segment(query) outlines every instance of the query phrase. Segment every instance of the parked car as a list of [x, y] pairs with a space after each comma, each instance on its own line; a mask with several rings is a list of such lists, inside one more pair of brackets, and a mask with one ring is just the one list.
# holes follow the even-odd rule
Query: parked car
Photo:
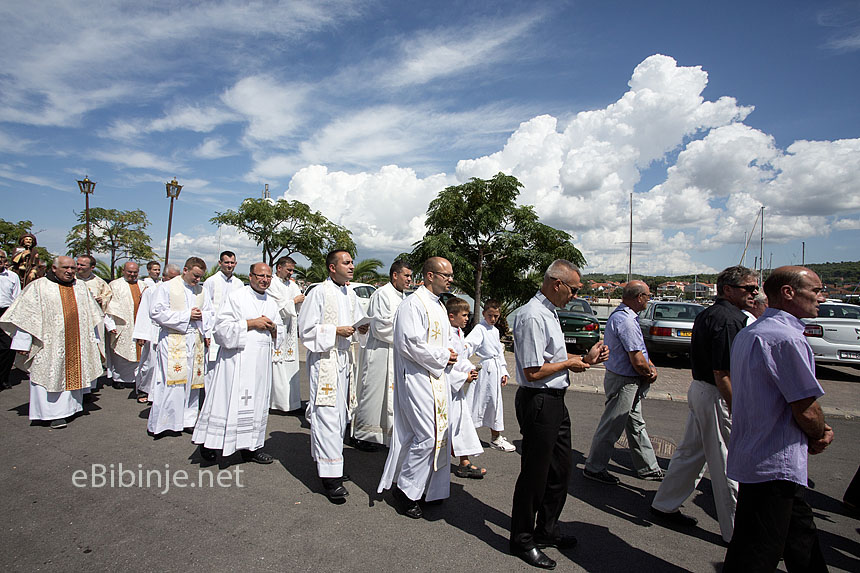
[[557, 311], [561, 327], [564, 334], [566, 345], [569, 352], [588, 351], [600, 338], [600, 329], [596, 314], [585, 300], [578, 298], [574, 298], [564, 308]]
[[649, 355], [653, 356], [657, 354], [680, 354], [689, 353], [693, 324], [696, 317], [705, 307], [694, 303], [655, 301], [649, 301], [645, 309], [639, 313], [639, 323]]
[[825, 302], [820, 304], [817, 318], [801, 319], [806, 325], [804, 334], [812, 349], [816, 363], [827, 364], [842, 364], [860, 367], [860, 306], [848, 304], [831, 302]]
[[[359, 305], [366, 314], [369, 304], [369, 298], [377, 288], [369, 284], [354, 282], [350, 282], [347, 286], [356, 293]], [[304, 293], [307, 297], [310, 291], [321, 283], [312, 283], [306, 287]]]

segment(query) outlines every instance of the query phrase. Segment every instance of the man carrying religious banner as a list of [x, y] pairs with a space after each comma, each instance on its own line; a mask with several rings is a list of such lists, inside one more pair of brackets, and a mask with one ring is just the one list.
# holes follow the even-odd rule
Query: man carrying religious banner
[[[135, 375], [135, 387], [137, 391], [137, 402], [145, 405], [149, 400], [148, 396], [151, 391], [157, 367], [156, 360], [156, 349], [160, 329], [159, 325], [150, 318], [150, 313], [152, 298], [157, 287], [164, 284], [160, 281], [152, 286], [143, 289], [135, 321], [132, 337], [141, 350], [139, 363]], [[177, 265], [169, 264], [164, 271], [164, 283], [179, 275], [181, 271]]]
[[223, 458], [240, 449], [243, 460], [264, 464], [272, 463], [275, 458], [261, 449], [265, 441], [272, 380], [272, 353], [285, 332], [276, 301], [266, 293], [272, 279], [271, 267], [262, 262], [251, 265], [249, 276], [250, 285], [228, 294], [216, 316], [211, 336], [221, 347], [205, 399], [193, 433], [192, 441], [200, 446], [201, 457], [212, 462], [220, 450]]
[[395, 355], [394, 426], [389, 453], [378, 489], [378, 494], [394, 485], [393, 492], [404, 514], [417, 520], [424, 515], [418, 500], [433, 501], [448, 498], [450, 488], [450, 452], [448, 408], [450, 392], [446, 371], [458, 361], [458, 355], [449, 345], [449, 321], [447, 312], [438, 295], [448, 291], [453, 280], [452, 266], [448, 260], [440, 257], [432, 257], [425, 262], [422, 269], [424, 284], [400, 305], [395, 316], [393, 344]]
[[273, 355], [273, 375], [270, 408], [287, 412], [295, 411], [301, 409], [301, 402], [297, 327], [298, 329], [298, 308], [305, 298], [296, 282], [291, 279], [297, 263], [288, 256], [279, 258], [276, 264], [276, 272], [267, 291], [268, 295], [276, 301], [280, 314], [285, 326], [285, 332], [282, 343], [275, 348]]
[[412, 271], [404, 260], [396, 260], [389, 270], [389, 283], [376, 290], [370, 297], [367, 313], [371, 319], [370, 332], [366, 346], [362, 350], [361, 367], [358, 376], [358, 403], [352, 423], [352, 446], [364, 451], [375, 451], [379, 444], [389, 446], [393, 425], [393, 411], [394, 359], [391, 347], [394, 329], [394, 315], [405, 296], [404, 290], [411, 285]]
[[83, 390], [89, 387], [103, 371], [97, 344], [97, 327], [102, 321], [102, 312], [83, 283], [75, 279], [76, 262], [71, 257], [61, 256], [56, 259], [48, 276], [36, 280], [18, 296], [0, 320], [0, 327], [12, 337], [11, 349], [27, 354], [25, 365], [30, 374], [30, 419], [50, 421], [52, 429], [66, 427], [66, 419], [83, 409]]
[[369, 325], [361, 322], [365, 317], [356, 295], [346, 284], [353, 277], [354, 265], [350, 252], [343, 250], [334, 250], [325, 257], [330, 277], [311, 291], [304, 302], [299, 316], [298, 331], [302, 341], [308, 350], [307, 359], [310, 387], [310, 395], [306, 415], [311, 427], [311, 455], [315, 461], [327, 497], [334, 503], [343, 503], [348, 492], [343, 485], [343, 447], [349, 409], [355, 405], [355, 381], [351, 345], [356, 329], [362, 336], [358, 339], [363, 345]]
[[205, 262], [197, 257], [191, 257], [186, 261], [181, 275], [164, 283], [154, 293], [149, 317], [160, 326], [160, 330], [156, 353], [157, 368], [151, 394], [152, 406], [148, 420], [147, 429], [154, 436], [166, 431], [180, 432], [185, 428], [194, 427], [197, 418], [199, 394], [204, 385], [205, 365], [205, 345], [204, 340], [208, 338], [214, 316], [209, 301], [199, 283], [206, 270]]
[[108, 350], [111, 354], [111, 374], [114, 389], [121, 389], [134, 384], [136, 369], [139, 363], [141, 350], [133, 338], [134, 325], [141, 297], [141, 287], [138, 281], [139, 264], [129, 261], [123, 265], [122, 276], [109, 284], [112, 294], [105, 310], [104, 329], [110, 334], [109, 339]]

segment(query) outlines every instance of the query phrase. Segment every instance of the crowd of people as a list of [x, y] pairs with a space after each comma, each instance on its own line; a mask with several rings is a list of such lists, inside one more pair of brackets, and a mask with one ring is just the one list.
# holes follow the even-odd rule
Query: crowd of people
[[[193, 256], [179, 266], [148, 262], [143, 280], [137, 262], [125, 262], [121, 277], [108, 284], [93, 273], [95, 258], [59, 256], [43, 278], [34, 273], [35, 236], [23, 237], [14, 268], [6, 269], [7, 253], [0, 251], [0, 385], [6, 389], [12, 364], [29, 373], [29, 418], [62, 429], [102, 387], [133, 388], [140, 404], [151, 404], [146, 430], [153, 436], [189, 431], [202, 459], [212, 461], [240, 452], [244, 461], [268, 464], [275, 460], [264, 448], [270, 409], [301, 413], [299, 341], [304, 345], [310, 393], [304, 414], [310, 425], [311, 452], [324, 493], [333, 504], [345, 503], [348, 495], [343, 453], [345, 441], [360, 450], [389, 449], [377, 492], [391, 491], [402, 515], [422, 519], [422, 506], [449, 498], [452, 456], [457, 457], [455, 477], [483, 480], [487, 472], [471, 460], [485, 451], [477, 430], [490, 427], [490, 447], [506, 454], [517, 450], [504, 436], [502, 389], [510, 380], [496, 323], [502, 314], [497, 300], [484, 303], [481, 323], [464, 335], [471, 308], [461, 297], [439, 298], [450, 289], [455, 273], [449, 260], [433, 256], [422, 265], [423, 284], [407, 297], [414, 270], [400, 259], [391, 266], [388, 283], [374, 292], [365, 312], [350, 285], [354, 267], [350, 252], [335, 249], [326, 257], [328, 279], [304, 295], [292, 277], [296, 261], [282, 256], [273, 268], [261, 261], [250, 265], [247, 286], [235, 274], [236, 254], [220, 253], [217, 272], [204, 281], [206, 262]], [[556, 311], [571, 301], [582, 286], [580, 269], [559, 259], [548, 266], [538, 293], [513, 316], [517, 418], [522, 436], [521, 468], [512, 496], [510, 552], [536, 568], [556, 567], [544, 548], [572, 549], [578, 541], [559, 524], [572, 468], [571, 423], [564, 399], [572, 374], [603, 363], [606, 401], [583, 472], [585, 477], [612, 486], [620, 480], [606, 469], [616, 441], [625, 430], [637, 478], [662, 482], [649, 510], [658, 520], [691, 528], [697, 520], [679, 511], [709, 466], [721, 534], [728, 545], [725, 571], [773, 571], [782, 558], [789, 571], [826, 571], [810, 507], [802, 497], [807, 484], [807, 455], [822, 453], [834, 438], [817, 401], [822, 394], [800, 318], [814, 317], [823, 298], [820, 278], [804, 266], [777, 268], [762, 286], [770, 307], [763, 311], [755, 274], [742, 266], [726, 268], [717, 279], [718, 300], [696, 318], [692, 334], [689, 414], [683, 439], [665, 472], [660, 468], [645, 427], [641, 404], [659, 373], [648, 355], [636, 317], [651, 295], [646, 283], [631, 280], [607, 323], [605, 337], [582, 355], [569, 354]]]

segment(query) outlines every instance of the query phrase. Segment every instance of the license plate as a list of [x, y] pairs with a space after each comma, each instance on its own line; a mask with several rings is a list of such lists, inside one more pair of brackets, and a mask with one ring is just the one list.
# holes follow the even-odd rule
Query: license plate
[[677, 330], [675, 334], [679, 337], [691, 337], [692, 331], [690, 330]]
[[854, 351], [839, 351], [839, 357], [842, 359], [860, 359], [860, 352]]
[[576, 338], [572, 337], [565, 337], [565, 342], [568, 343], [573, 343], [577, 342]]

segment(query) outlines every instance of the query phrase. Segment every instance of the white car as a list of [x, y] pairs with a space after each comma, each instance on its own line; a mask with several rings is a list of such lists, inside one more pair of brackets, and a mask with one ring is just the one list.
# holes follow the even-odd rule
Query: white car
[[813, 351], [816, 363], [850, 365], [860, 368], [860, 306], [829, 301], [820, 304], [817, 318], [801, 319], [806, 325], [804, 333]]
[[[366, 315], [369, 302], [371, 296], [376, 289], [376, 287], [365, 283], [351, 282], [347, 285], [356, 293], [359, 306], [361, 307]], [[307, 286], [304, 292], [305, 296], [315, 287], [322, 283], [314, 283]]]

